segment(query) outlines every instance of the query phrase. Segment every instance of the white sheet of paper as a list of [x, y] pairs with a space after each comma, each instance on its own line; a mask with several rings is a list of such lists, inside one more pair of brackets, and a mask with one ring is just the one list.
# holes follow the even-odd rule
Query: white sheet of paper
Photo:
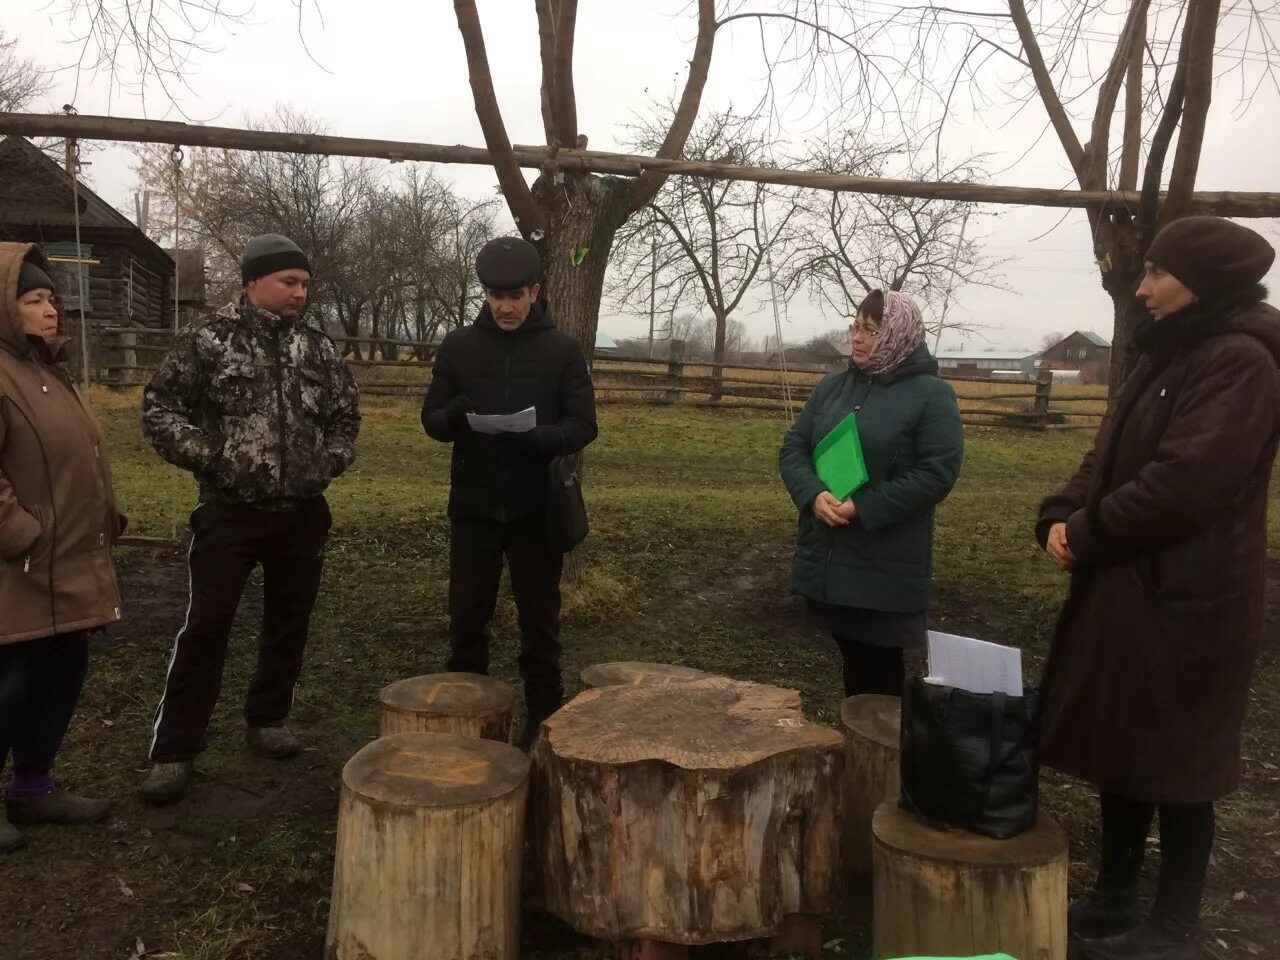
[[497, 434], [505, 432], [521, 433], [533, 430], [536, 426], [536, 408], [532, 406], [513, 414], [497, 415], [481, 415], [473, 413], [467, 413], [468, 423], [475, 432], [490, 434]]
[[928, 631], [928, 654], [930, 678], [946, 685], [981, 694], [1000, 692], [1013, 696], [1023, 696], [1023, 687], [1021, 653], [1019, 649], [967, 637]]

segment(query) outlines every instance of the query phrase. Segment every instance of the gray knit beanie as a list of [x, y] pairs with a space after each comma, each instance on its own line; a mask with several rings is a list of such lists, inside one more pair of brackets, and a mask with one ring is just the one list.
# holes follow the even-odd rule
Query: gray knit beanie
[[17, 296], [21, 297], [32, 290], [45, 289], [56, 292], [56, 288], [52, 280], [44, 270], [29, 260], [24, 260], [20, 268], [17, 289]]
[[286, 237], [278, 234], [264, 234], [252, 238], [245, 246], [241, 259], [242, 283], [246, 285], [252, 281], [276, 272], [291, 269], [301, 269], [311, 273], [311, 266], [304, 252], [292, 241]]

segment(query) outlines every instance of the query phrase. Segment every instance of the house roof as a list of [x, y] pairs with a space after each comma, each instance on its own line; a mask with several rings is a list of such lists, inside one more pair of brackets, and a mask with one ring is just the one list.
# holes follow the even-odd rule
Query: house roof
[[952, 360], [956, 361], [973, 360], [1018, 361], [1038, 357], [1039, 353], [1035, 351], [985, 351], [963, 350], [942, 350], [935, 355], [937, 360]]
[[[0, 214], [7, 223], [67, 227], [74, 226], [72, 178], [66, 171], [40, 149], [23, 137], [9, 136], [0, 141], [0, 201]], [[134, 245], [142, 247], [147, 254], [160, 261], [172, 259], [130, 220], [100, 197], [81, 180], [77, 185], [81, 229], [104, 229], [126, 231]]]
[[1103, 347], [1110, 347], [1111, 343], [1107, 339], [1092, 331], [1081, 331], [1079, 330], [1074, 332], [1084, 337], [1096, 346]]

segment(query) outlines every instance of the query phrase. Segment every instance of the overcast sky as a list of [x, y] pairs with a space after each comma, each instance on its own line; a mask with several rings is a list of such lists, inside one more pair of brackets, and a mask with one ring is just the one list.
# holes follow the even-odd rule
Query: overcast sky
[[[311, 60], [298, 37], [297, 9], [287, 0], [259, 0], [249, 23], [209, 33], [210, 51], [196, 54], [176, 109], [153, 83], [144, 101], [135, 91], [112, 92], [104, 77], [68, 69], [57, 74], [47, 108], [73, 101], [80, 112], [235, 125], [284, 103], [320, 118], [334, 135], [483, 145], [468, 86], [463, 46], [450, 3], [415, 0], [319, 0], [324, 22], [308, 7], [303, 25]], [[986, 208], [970, 227], [985, 238], [990, 255], [1010, 258], [1004, 278], [1011, 291], [958, 287], [951, 311], [986, 326], [983, 338], [966, 337], [969, 346], [1034, 347], [1048, 331], [1093, 330], [1111, 337], [1111, 309], [1093, 264], [1083, 213], [1016, 207]], [[667, 96], [682, 82], [695, 28], [682, 0], [585, 0], [580, 4], [575, 63], [580, 126], [596, 149], [616, 149], [619, 128], [654, 95]], [[1217, 89], [1200, 169], [1199, 188], [1207, 190], [1280, 190], [1280, 100], [1274, 86], [1261, 86], [1243, 117], [1234, 111], [1240, 85], [1227, 80]], [[1055, 137], [1044, 135], [1044, 112], [1034, 103], [1027, 110], [958, 108], [945, 142], [952, 158], [988, 152], [996, 183], [1067, 187], [1071, 173]], [[507, 128], [514, 142], [541, 143], [537, 26], [529, 0], [479, 0], [491, 65]], [[79, 55], [60, 1], [4, 0], [3, 27], [20, 41], [20, 52], [46, 66], [72, 66]], [[718, 39], [703, 110], [754, 101], [760, 88], [759, 34], [736, 25]], [[127, 151], [113, 146], [92, 155], [92, 182], [105, 199], [132, 216], [134, 180]], [[847, 322], [796, 299], [788, 312], [784, 337], [798, 339]], [[491, 168], [456, 166], [438, 168], [462, 193], [491, 196], [496, 186]], [[647, 321], [614, 315], [605, 307], [599, 327], [615, 337], [640, 334]], [[742, 318], [756, 337], [772, 331], [772, 314], [764, 309]], [[994, 0], [956, 0], [951, 6], [975, 10], [1000, 8]], [[1111, 44], [1101, 34], [1087, 47], [1091, 58], [1106, 58]], [[1226, 58], [1246, 43], [1231, 31], [1221, 34]], [[1275, 220], [1252, 223], [1275, 241], [1280, 235]], [[794, 116], [785, 134], [797, 138], [807, 126]], [[878, 0], [866, 0], [870, 13], [884, 13]], [[1077, 122], [1080, 140], [1087, 140], [1087, 123]], [[1280, 37], [1280, 16], [1274, 13], [1273, 35]], [[1085, 96], [1077, 107], [1086, 111], [1094, 98]], [[504, 208], [503, 229], [512, 229]]]

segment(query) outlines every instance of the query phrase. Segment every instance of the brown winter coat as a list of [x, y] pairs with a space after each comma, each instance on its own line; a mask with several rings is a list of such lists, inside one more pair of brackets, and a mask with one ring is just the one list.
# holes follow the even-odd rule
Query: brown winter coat
[[1036, 531], [1043, 545], [1053, 523], [1066, 521], [1068, 545], [1076, 557], [1068, 599], [1058, 621], [1047, 673], [1042, 738], [1043, 762], [1131, 799], [1158, 803], [1208, 802], [1234, 790], [1238, 783], [1241, 727], [1264, 621], [1268, 483], [1280, 430], [1280, 312], [1261, 301], [1266, 291], [1259, 287], [1230, 301], [1195, 306], [1152, 324], [1143, 339], [1144, 353], [1104, 418], [1093, 450], [1064, 489], [1043, 503]]
[[49, 264], [31, 244], [0, 243], [0, 644], [13, 643], [100, 626], [119, 619], [121, 603], [110, 553], [111, 546], [124, 528], [125, 519], [114, 496], [103, 432], [63, 370], [53, 362], [64, 345], [60, 341], [49, 352], [22, 332], [16, 313], [18, 274], [27, 254], [48, 274]]

